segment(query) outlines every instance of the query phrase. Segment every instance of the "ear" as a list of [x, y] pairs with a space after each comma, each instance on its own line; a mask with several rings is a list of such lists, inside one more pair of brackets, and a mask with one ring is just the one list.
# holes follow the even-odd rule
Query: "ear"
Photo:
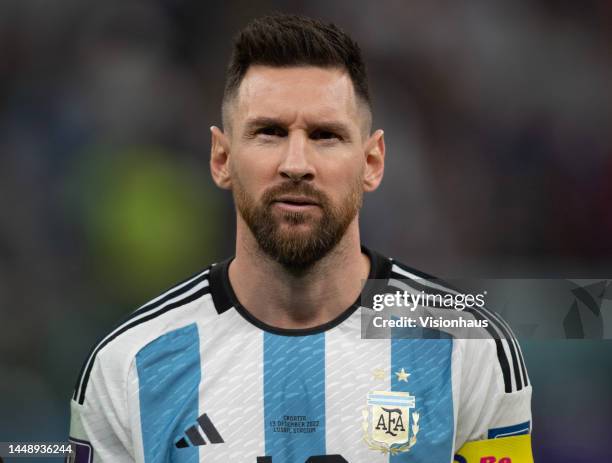
[[217, 126], [211, 126], [211, 145], [210, 168], [212, 177], [217, 186], [223, 189], [231, 189], [231, 178], [229, 164], [230, 147], [228, 138]]
[[365, 144], [365, 160], [366, 164], [363, 182], [364, 182], [364, 191], [369, 192], [376, 190], [381, 182], [384, 174], [384, 165], [385, 149], [384, 134], [383, 130], [379, 129], [374, 132], [368, 139]]

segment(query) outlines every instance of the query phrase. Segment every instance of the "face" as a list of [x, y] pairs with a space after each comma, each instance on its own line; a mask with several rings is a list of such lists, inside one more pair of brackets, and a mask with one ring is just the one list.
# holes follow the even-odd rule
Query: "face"
[[[357, 100], [350, 77], [340, 70], [314, 67], [275, 68], [264, 66], [251, 66], [245, 76], [230, 108], [231, 130], [227, 135], [218, 134], [218, 150], [226, 154], [217, 165], [212, 159], [213, 176], [219, 185], [231, 188], [239, 215], [239, 228], [242, 223], [250, 230], [259, 248], [288, 269], [296, 271], [307, 269], [333, 249], [351, 226], [357, 227], [357, 215], [362, 203], [363, 191], [372, 189], [372, 162], [368, 163], [368, 155], [384, 146], [381, 132], [375, 144], [365, 134], [366, 110]], [[215, 167], [223, 178], [221, 184], [215, 173]]]

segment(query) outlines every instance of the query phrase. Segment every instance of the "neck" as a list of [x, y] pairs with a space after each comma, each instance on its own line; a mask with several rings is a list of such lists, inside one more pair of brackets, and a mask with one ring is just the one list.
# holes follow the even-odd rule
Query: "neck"
[[334, 319], [347, 309], [356, 300], [369, 273], [370, 265], [368, 257], [361, 253], [357, 217], [342, 239], [333, 250], [307, 270], [298, 274], [288, 271], [280, 264], [262, 252], [247, 227], [238, 225], [236, 255], [229, 268], [229, 280], [239, 301], [251, 314], [264, 323], [278, 328], [291, 329], [302, 329], [314, 327], [328, 322]]

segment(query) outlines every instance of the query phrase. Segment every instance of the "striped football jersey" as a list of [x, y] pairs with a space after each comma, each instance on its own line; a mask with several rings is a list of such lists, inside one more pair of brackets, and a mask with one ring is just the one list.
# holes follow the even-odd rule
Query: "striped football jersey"
[[[291, 330], [269, 326], [254, 317], [238, 302], [228, 279], [229, 260], [211, 266], [159, 296], [135, 311], [95, 345], [82, 367], [71, 402], [70, 439], [77, 451], [71, 457], [76, 463], [121, 462], [301, 463], [330, 462], [372, 463], [477, 461], [460, 455], [465, 445], [483, 441], [523, 442], [531, 433], [531, 386], [519, 345], [505, 322], [490, 311], [474, 308], [474, 318], [489, 320], [490, 339], [459, 339], [445, 334], [437, 339], [394, 337], [387, 339], [362, 339], [361, 313], [372, 310], [358, 301], [333, 321], [311, 329]], [[445, 292], [451, 290], [429, 281], [421, 273], [363, 247], [371, 262], [370, 279], [408, 282]], [[485, 461], [516, 461], [496, 459]]]

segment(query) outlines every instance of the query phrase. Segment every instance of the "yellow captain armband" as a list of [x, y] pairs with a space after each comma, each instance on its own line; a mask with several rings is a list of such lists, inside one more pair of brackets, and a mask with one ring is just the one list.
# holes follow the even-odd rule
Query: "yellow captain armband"
[[533, 463], [533, 459], [531, 447], [531, 434], [477, 441], [467, 442], [463, 446], [456, 454], [454, 458], [454, 463]]

